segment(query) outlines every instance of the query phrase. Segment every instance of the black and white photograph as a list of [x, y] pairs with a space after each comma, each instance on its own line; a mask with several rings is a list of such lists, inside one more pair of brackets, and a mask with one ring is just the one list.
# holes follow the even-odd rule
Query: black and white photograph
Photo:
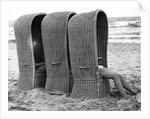
[[[33, 111], [38, 113], [42, 112], [57, 113], [61, 112], [62, 114], [66, 111], [71, 114], [75, 111], [80, 113], [85, 112], [89, 113], [93, 112], [97, 114], [102, 112], [114, 112], [114, 114], [118, 113], [117, 117], [124, 112], [132, 112], [137, 114], [136, 117], [142, 113], [142, 103], [147, 103], [149, 96], [145, 91], [147, 91], [149, 83], [149, 77], [143, 79], [149, 70], [146, 65], [142, 66], [143, 59], [144, 56], [141, 48], [143, 43], [142, 34], [142, 10], [144, 9], [138, 1], [131, 1], [6, 1], [2, 4], [7, 11], [1, 15], [6, 17], [7, 28], [6, 37], [8, 39], [0, 39], [6, 41], [8, 53], [7, 59], [7, 75], [5, 79], [6, 81], [5, 91], [7, 94], [5, 109], [10, 113], [14, 112], [15, 113]], [[143, 94], [146, 94], [148, 98], [144, 102], [141, 98]], [[142, 80], [145, 80], [143, 89], [141, 85]], [[144, 50], [146, 55], [149, 51]], [[121, 117], [125, 119], [127, 115]], [[102, 116], [98, 115], [96, 116], [100, 118]], [[149, 39], [143, 39], [148, 41], [149, 44]], [[77, 115], [72, 117], [78, 117]], [[148, 107], [144, 109], [149, 109]]]

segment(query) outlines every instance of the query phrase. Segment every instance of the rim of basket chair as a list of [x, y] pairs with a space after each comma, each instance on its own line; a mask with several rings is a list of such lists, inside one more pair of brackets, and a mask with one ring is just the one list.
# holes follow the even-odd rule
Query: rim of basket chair
[[[69, 19], [72, 19], [68, 17], [70, 17], [70, 15], [76, 15], [77, 13], [73, 11], [69, 11], [68, 13], [66, 22], [68, 23], [69, 21]], [[74, 16], [72, 16], [72, 17], [73, 17]]]
[[72, 15], [76, 15], [77, 13], [73, 11], [62, 11], [58, 12], [54, 12], [47, 14], [47, 16], [59, 13], [59, 14], [63, 13], [61, 14], [68, 13], [67, 15], [67, 19], [68, 21], [65, 22], [68, 22], [69, 21], [69, 16], [72, 14]]
[[[108, 26], [108, 21], [106, 13], [102, 10], [100, 9], [99, 9], [95, 11], [94, 22], [95, 22], [94, 25], [94, 30], [95, 30], [96, 30], [96, 31], [94, 31], [96, 33], [97, 30], [96, 24], [97, 26], [98, 16], [98, 15], [100, 12], [103, 13], [104, 16], [105, 14], [107, 26]], [[95, 36], [96, 36], [97, 35], [95, 35]]]
[[[105, 22], [107, 24], [107, 32], [108, 32], [108, 19], [106, 13], [102, 9], [98, 9], [95, 11], [95, 15], [93, 20], [94, 20], [94, 39], [96, 39], [95, 41], [95, 46], [97, 46], [97, 41], [98, 39], [97, 39], [97, 32], [99, 32], [97, 30], [98, 15], [99, 13], [103, 13], [103, 15], [105, 15], [106, 21]], [[95, 47], [95, 52], [96, 52], [96, 54], [98, 54], [98, 50], [97, 50], [97, 47]], [[97, 64], [98, 64], [98, 61], [96, 60]], [[97, 57], [98, 57], [98, 56]], [[98, 66], [98, 65], [97, 65]], [[98, 67], [97, 68], [98, 68]]]
[[[56, 14], [59, 13], [65, 14], [63, 13], [68, 13], [66, 19], [67, 17], [66, 21], [66, 24], [70, 21], [68, 20], [72, 18], [69, 18], [71, 14], [72, 15], [76, 15], [77, 13], [73, 11], [61, 11], [59, 12], [53, 12], [46, 15], [45, 18], [50, 15]], [[67, 26], [66, 29], [68, 29]], [[42, 20], [42, 22], [43, 22], [43, 21]]]
[[[19, 20], [25, 17], [30, 17], [28, 16], [32, 17], [30, 19], [29, 25], [31, 26], [33, 21], [36, 16], [42, 15], [46, 15], [46, 13], [34, 13], [30, 14], [26, 14], [21, 16], [17, 19], [16, 18], [15, 25], [17, 21], [21, 21]], [[25, 19], [24, 18], [24, 20], [25, 20]]]

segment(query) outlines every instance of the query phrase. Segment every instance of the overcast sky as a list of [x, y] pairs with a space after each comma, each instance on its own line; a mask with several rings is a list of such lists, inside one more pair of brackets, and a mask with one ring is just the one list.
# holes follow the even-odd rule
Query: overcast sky
[[97, 9], [101, 9], [105, 11], [108, 17], [115, 17], [136, 16], [140, 16], [141, 9], [139, 4], [135, 1], [5, 1], [5, 3], [1, 5], [5, 5], [7, 9], [6, 13], [8, 14], [8, 19], [11, 20], [15, 20], [22, 15], [27, 14], [36, 13], [40, 12], [49, 13], [59, 11], [74, 11], [77, 13], [87, 12], [92, 11]]

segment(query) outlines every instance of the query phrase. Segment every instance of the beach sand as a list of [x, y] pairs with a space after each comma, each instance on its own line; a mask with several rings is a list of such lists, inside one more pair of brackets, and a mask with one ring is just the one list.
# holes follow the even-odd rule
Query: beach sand
[[74, 99], [70, 98], [66, 95], [52, 95], [48, 92], [41, 88], [35, 89], [28, 91], [22, 91], [18, 89], [17, 88], [17, 83], [19, 76], [18, 61], [17, 56], [16, 45], [15, 41], [9, 41], [8, 46], [9, 46], [8, 67], [8, 110], [19, 111], [49, 111], [53, 110], [58, 111], [78, 111], [83, 110], [112, 111], [116, 111], [116, 110], [120, 111], [124, 110], [129, 111], [135, 111], [140, 110], [141, 106], [141, 103], [138, 98], [140, 97], [141, 87], [141, 44], [139, 43], [109, 43], [108, 46], [108, 67], [112, 70], [117, 72], [121, 74], [125, 77], [127, 82], [139, 93], [138, 96], [132, 96], [128, 99], [123, 99], [115, 87], [113, 81], [110, 81], [112, 94], [107, 98], [99, 99], [84, 99], [86, 98], [78, 99]]

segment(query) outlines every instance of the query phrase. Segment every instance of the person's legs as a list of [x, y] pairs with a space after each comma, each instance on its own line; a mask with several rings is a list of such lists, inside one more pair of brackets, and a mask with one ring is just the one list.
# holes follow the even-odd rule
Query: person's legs
[[127, 98], [128, 96], [125, 91], [123, 87], [123, 86], [122, 82], [124, 82], [120, 80], [122, 80], [120, 76], [120, 74], [114, 72], [104, 67], [100, 69], [99, 68], [100, 75], [104, 76], [104, 77], [109, 79], [113, 79], [116, 87], [122, 95], [123, 97]]

